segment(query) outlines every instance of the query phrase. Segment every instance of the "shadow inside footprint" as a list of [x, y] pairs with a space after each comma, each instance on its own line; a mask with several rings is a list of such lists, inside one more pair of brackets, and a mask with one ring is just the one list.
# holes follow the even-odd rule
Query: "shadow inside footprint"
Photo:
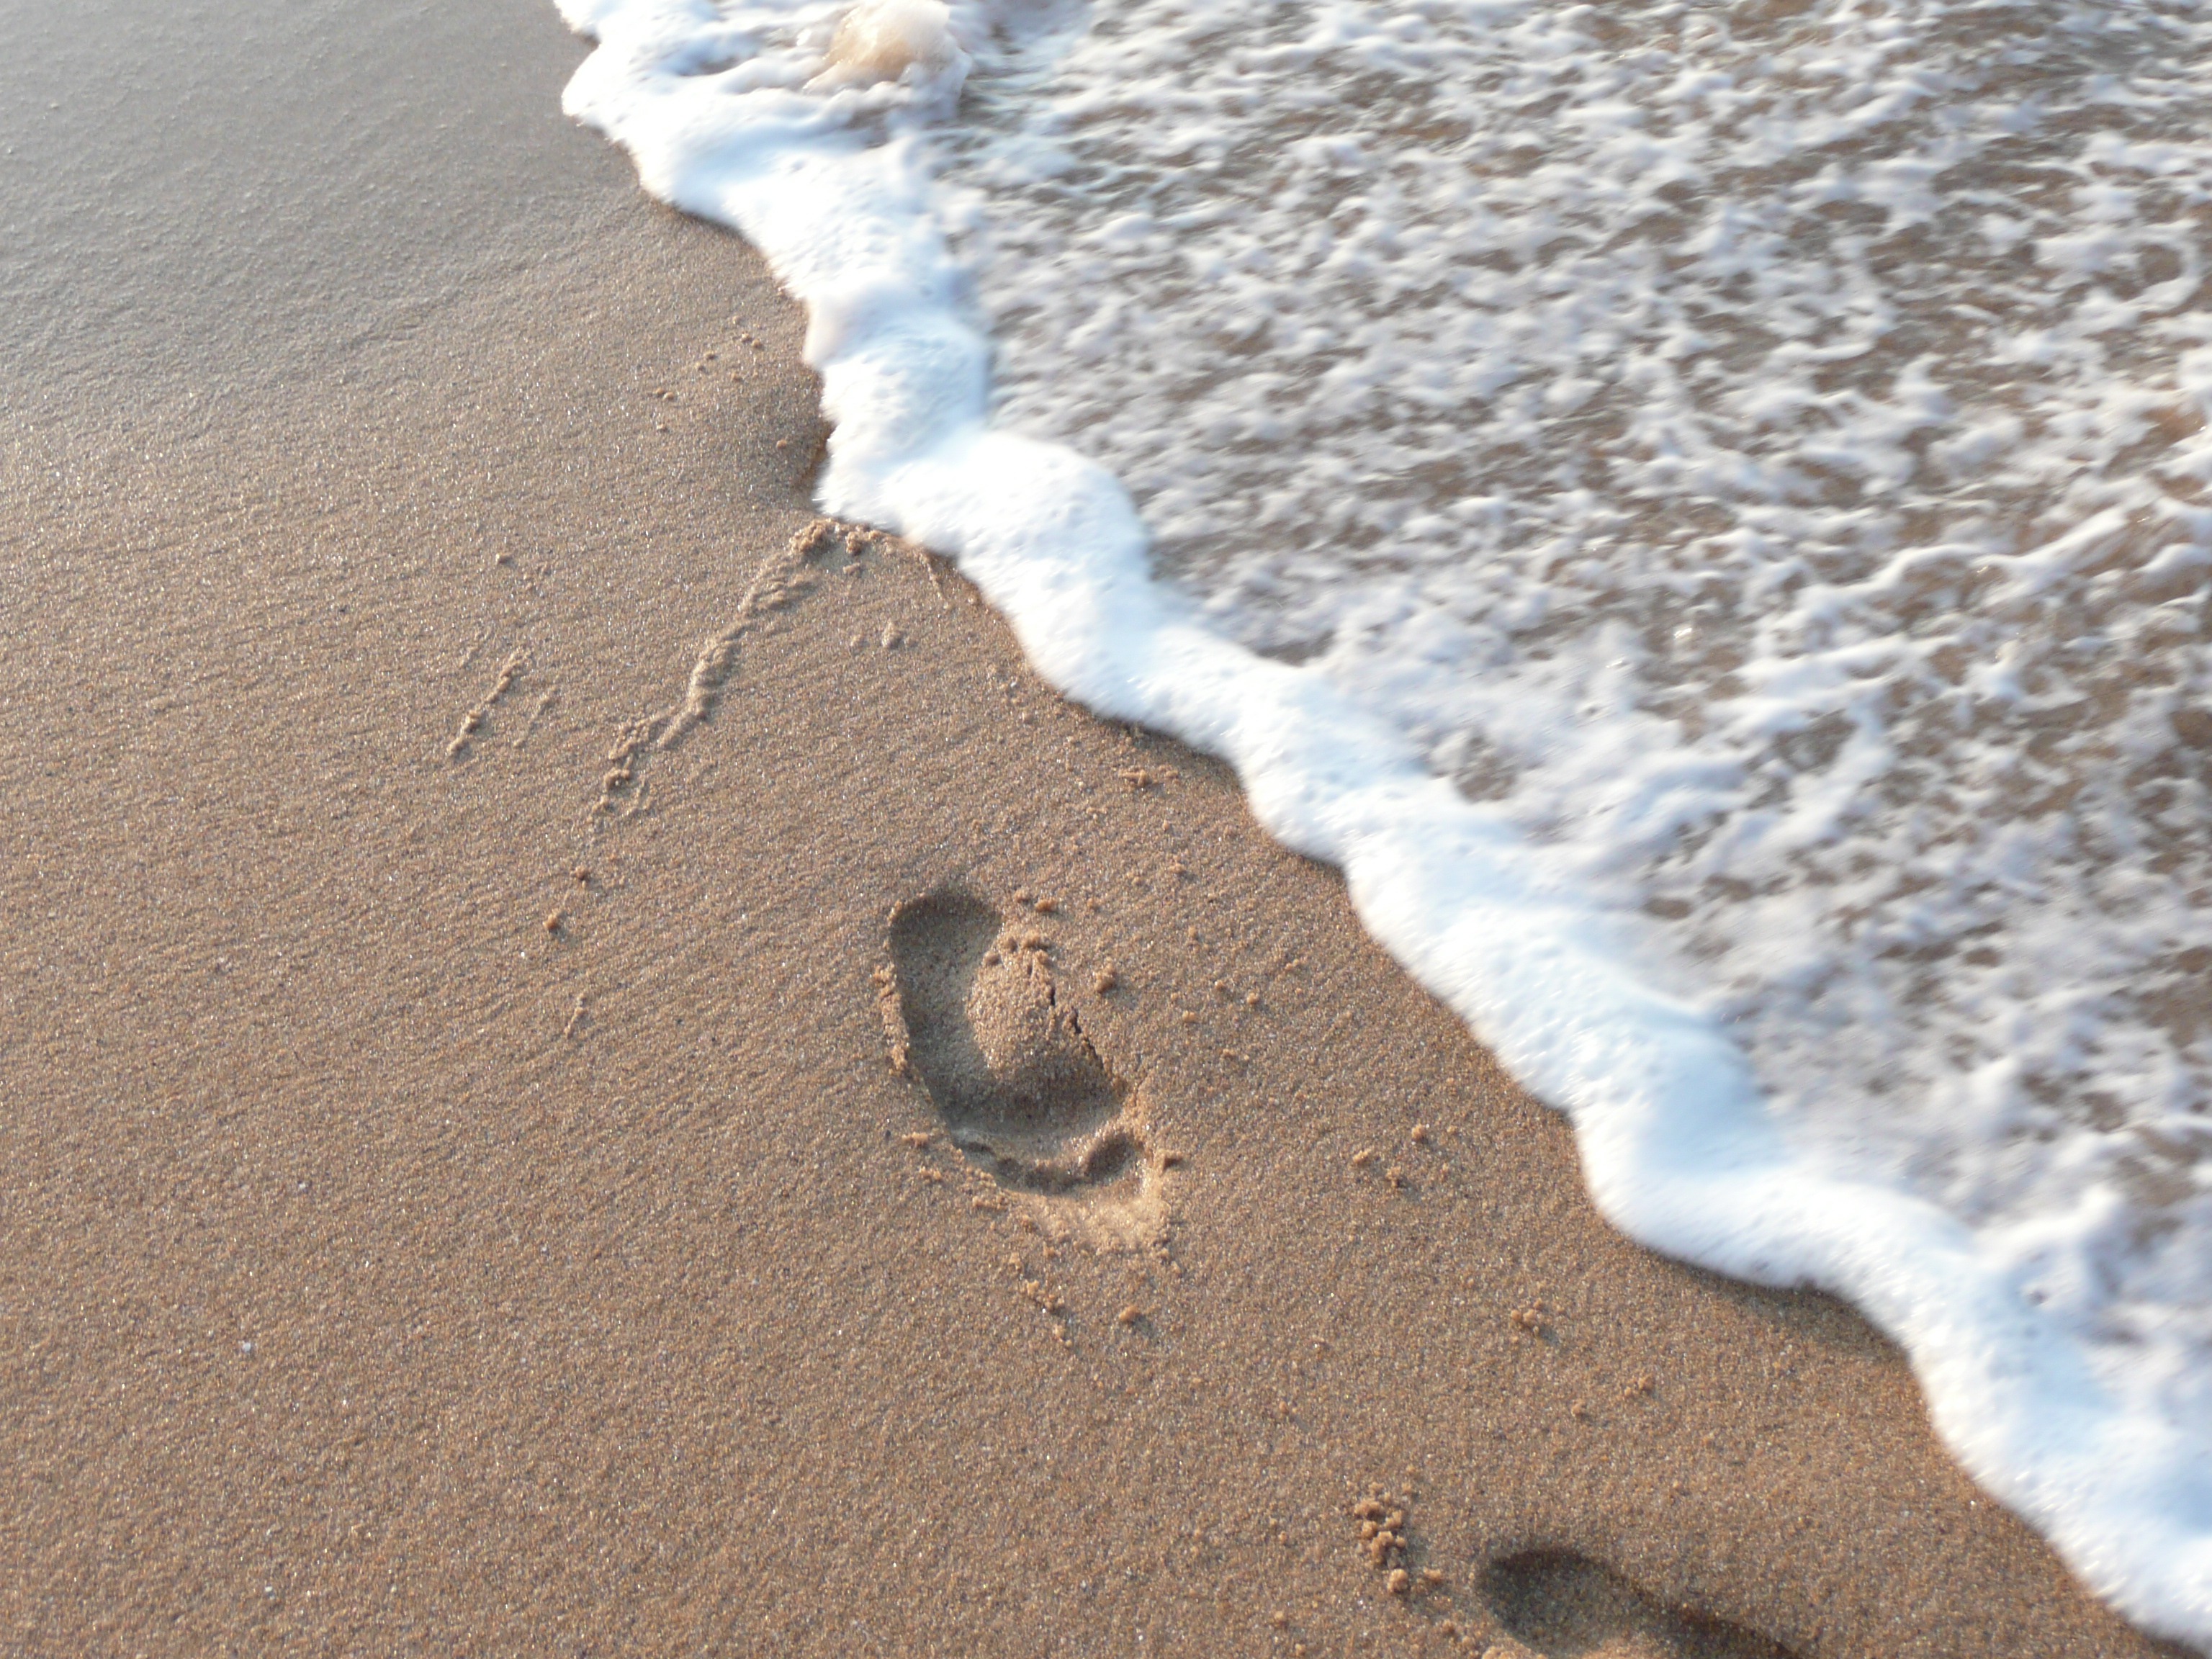
[[1485, 1575], [1482, 1589], [1494, 1615], [1510, 1635], [1547, 1659], [1790, 1659], [1790, 1650], [1754, 1632], [1691, 1610], [1672, 1610], [1607, 1566], [1571, 1552], [1536, 1550], [1494, 1562]]
[[1145, 1146], [1128, 1106], [1128, 1088], [1106, 1067], [1055, 985], [1043, 940], [1013, 927], [982, 898], [957, 889], [936, 890], [901, 907], [892, 917], [890, 942], [896, 996], [896, 1059], [921, 1080], [954, 1143], [1008, 1184], [1048, 1194], [1111, 1182], [1126, 1174], [1141, 1174]]

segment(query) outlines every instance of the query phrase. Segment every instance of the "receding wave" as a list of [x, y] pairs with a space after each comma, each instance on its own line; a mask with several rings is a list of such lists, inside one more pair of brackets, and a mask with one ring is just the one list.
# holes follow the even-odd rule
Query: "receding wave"
[[1158, 0], [992, 7], [874, 0], [853, 8], [564, 0], [602, 42], [570, 105], [631, 149], [656, 193], [742, 229], [810, 307], [836, 439], [826, 503], [924, 535], [963, 559], [1063, 687], [1105, 710], [1164, 725], [1235, 760], [1271, 829], [1345, 865], [1368, 925], [1577, 1126], [1599, 1201], [1634, 1235], [1732, 1273], [1816, 1281], [1854, 1297], [1913, 1353], [1938, 1425], [1965, 1461], [2130, 1613], [2176, 1635], [2212, 1639], [2212, 316], [2203, 290], [2212, 192], [2212, 25], [2197, 5], [1855, 0], [1725, 5]]

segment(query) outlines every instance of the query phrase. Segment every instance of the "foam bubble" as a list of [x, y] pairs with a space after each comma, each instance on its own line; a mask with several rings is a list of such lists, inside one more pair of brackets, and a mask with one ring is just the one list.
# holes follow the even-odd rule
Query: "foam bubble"
[[839, 18], [827, 52], [824, 69], [810, 85], [823, 88], [900, 81], [913, 72], [927, 78], [939, 76], [966, 60], [952, 36], [951, 9], [939, 0], [861, 0]]

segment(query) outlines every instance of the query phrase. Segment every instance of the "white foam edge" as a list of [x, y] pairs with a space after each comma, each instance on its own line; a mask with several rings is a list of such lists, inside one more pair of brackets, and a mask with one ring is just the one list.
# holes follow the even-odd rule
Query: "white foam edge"
[[1069, 449], [988, 428], [988, 345], [963, 319], [957, 276], [931, 214], [928, 188], [898, 141], [867, 145], [828, 100], [770, 88], [738, 94], [667, 66], [697, 60], [699, 36], [733, 30], [706, 0], [557, 0], [572, 26], [599, 40], [566, 90], [564, 109], [626, 149], [656, 198], [736, 231], [757, 249], [811, 319], [806, 349], [833, 431], [818, 496], [823, 509], [907, 536], [951, 558], [1008, 622], [1036, 669], [1065, 695], [1103, 716], [1158, 729], [1233, 765], [1259, 823], [1285, 846], [1341, 868], [1361, 923], [1534, 1094], [1571, 1117], [1592, 1199], [1613, 1226], [1654, 1250], [1742, 1280], [1820, 1288], [1852, 1304], [1910, 1357], [1938, 1435], [1978, 1484], [2039, 1530], [2085, 1584], [2145, 1629], [2212, 1645], [2212, 1440], [2130, 1407], [1961, 1223], [1923, 1200], [1817, 1169], [1776, 1130], [1742, 1053], [1712, 1021], [1637, 979], [1595, 909], [1549, 880], [1520, 835], [1430, 773], [1406, 739], [1357, 708], [1318, 672], [1262, 659], [1203, 627], [1194, 606], [1150, 575], [1147, 534], [1120, 483]]

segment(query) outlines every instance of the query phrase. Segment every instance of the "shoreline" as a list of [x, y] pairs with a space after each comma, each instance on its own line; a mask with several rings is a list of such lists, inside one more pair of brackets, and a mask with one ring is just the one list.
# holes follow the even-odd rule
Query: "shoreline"
[[[226, 281], [184, 290], [110, 201], [52, 256], [161, 302], [80, 338], [61, 278], [20, 283], [6, 447], [13, 544], [1, 712], [15, 792], [0, 1079], [24, 1109], [6, 1136], [9, 1404], [26, 1476], [6, 1519], [9, 1619], [27, 1650], [1057, 1651], [1430, 1651], [1581, 1652], [1597, 1632], [1678, 1652], [2153, 1653], [1942, 1457], [1899, 1357], [1837, 1304], [1733, 1285], [1636, 1250], [1590, 1211], [1565, 1122], [1530, 1100], [1358, 930], [1335, 875], [1267, 842], [1218, 763], [1085, 714], [1048, 690], [957, 573], [887, 540], [813, 564], [781, 608], [747, 612], [748, 582], [806, 528], [821, 428], [793, 312], [740, 244], [644, 203], [619, 156], [558, 115], [559, 85], [582, 53], [546, 5], [480, 0], [444, 15], [444, 59], [416, 79], [373, 69], [381, 27], [319, 4], [286, 26], [342, 62], [364, 149], [302, 153], [259, 66], [224, 111], [254, 177], [289, 182], [293, 216], [226, 222], [227, 174], [187, 167], [175, 213]], [[1101, 1248], [1066, 1201], [1009, 1187], [958, 1152], [924, 1083], [893, 1072], [882, 1003], [894, 909], [957, 885], [1045, 952], [1102, 1065], [1142, 1097], [1163, 1222]], [[750, 617], [710, 715], [634, 770], [634, 818], [593, 811], [624, 726], [682, 702], [703, 647]], [[404, 161], [432, 204], [388, 270], [333, 260], [349, 205], [327, 178], [391, 179]], [[9, 176], [9, 201], [64, 220], [100, 171], [97, 133], [77, 168]], [[151, 26], [121, 82], [171, 51], [202, 93], [236, 72], [221, 40], [182, 46]], [[1378, 1563], [1352, 1510], [1380, 1484], [1407, 1547]], [[470, 216], [500, 171], [535, 206], [484, 238]], [[424, 145], [410, 121], [453, 99], [473, 142]], [[311, 295], [257, 339], [237, 300]]]

